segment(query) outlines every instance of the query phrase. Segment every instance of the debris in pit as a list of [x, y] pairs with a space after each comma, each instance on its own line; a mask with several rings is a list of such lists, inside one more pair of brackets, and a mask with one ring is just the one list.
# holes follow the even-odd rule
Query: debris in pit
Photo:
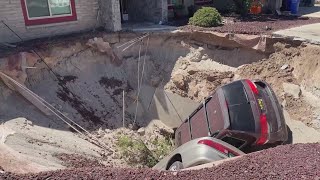
[[122, 64], [122, 61], [113, 50], [109, 43], [103, 40], [103, 38], [99, 37], [100, 38], [94, 37], [96, 38], [90, 39], [88, 40], [87, 45], [98, 50], [99, 52], [107, 54], [111, 58], [111, 62], [116, 65], [119, 66]]
[[62, 154], [57, 154], [54, 156], [63, 162], [62, 165], [66, 166], [68, 168], [83, 168], [88, 167], [92, 168], [97, 167], [107, 167], [107, 166], [101, 163], [97, 160], [92, 158], [90, 159], [78, 154], [72, 154], [60, 153]]
[[295, 120], [298, 120], [307, 124], [307, 126], [309, 122], [312, 121], [313, 117], [313, 112], [314, 108], [310, 105], [306, 103], [303, 99], [304, 98], [295, 98], [292, 96], [285, 95], [284, 99], [285, 101], [285, 107], [288, 112], [289, 113], [291, 118]]
[[295, 98], [300, 98], [300, 97], [302, 93], [300, 86], [295, 84], [289, 83], [285, 83], [287, 82], [283, 83], [283, 87], [284, 91], [287, 95], [290, 95], [294, 97]]
[[230, 83], [233, 79], [234, 73], [230, 71], [223, 72], [217, 71], [200, 71], [197, 69], [190, 69], [186, 72], [172, 75], [170, 82], [166, 84], [165, 89], [177, 94], [183, 97], [187, 97], [193, 100], [201, 101], [212, 93], [218, 87]]
[[121, 87], [123, 84], [123, 82], [119, 80], [114, 78], [114, 77], [109, 78], [107, 77], [101, 77], [101, 79], [99, 81], [100, 85], [104, 86], [104, 87], [113, 89], [117, 87]]
[[141, 127], [143, 128], [139, 128], [137, 131], [137, 133], [141, 136], [145, 135], [145, 128]]
[[288, 64], [284, 64], [283, 67], [282, 65], [280, 69], [283, 70], [287, 69], [289, 66]]
[[187, 90], [186, 88], [186, 84], [185, 80], [186, 81], [183, 75], [179, 74], [177, 76], [176, 74], [173, 78], [172, 76], [172, 81], [174, 85], [178, 88], [182, 90]]
[[78, 77], [76, 76], [70, 75], [66, 75], [68, 76], [64, 76], [60, 77], [59, 82], [65, 85], [66, 84], [69, 82], [70, 82], [74, 83], [77, 78], [78, 80]]
[[0, 166], [0, 173], [5, 173], [4, 169]]

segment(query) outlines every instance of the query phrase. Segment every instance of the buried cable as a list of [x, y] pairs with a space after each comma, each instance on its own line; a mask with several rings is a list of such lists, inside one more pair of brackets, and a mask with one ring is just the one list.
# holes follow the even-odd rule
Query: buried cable
[[150, 37], [148, 37], [147, 43], [146, 47], [145, 52], [143, 63], [141, 76], [140, 83], [140, 87], [138, 87], [137, 102], [135, 117], [133, 124], [133, 126], [135, 125], [137, 117], [137, 113], [139, 102], [139, 98], [142, 86], [143, 78], [145, 69], [146, 55], [148, 50]]
[[134, 45], [138, 42], [144, 39], [144, 38], [149, 36], [149, 34], [141, 38], [136, 41], [135, 41], [122, 50], [123, 53], [125, 51]]

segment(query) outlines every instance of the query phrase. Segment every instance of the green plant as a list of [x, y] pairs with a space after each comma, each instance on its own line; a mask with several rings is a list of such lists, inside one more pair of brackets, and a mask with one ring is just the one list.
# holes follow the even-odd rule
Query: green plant
[[128, 164], [133, 165], [141, 165], [149, 167], [152, 167], [157, 163], [172, 150], [172, 145], [169, 139], [165, 138], [166, 139], [156, 139], [150, 142], [155, 147], [151, 151], [147, 146], [142, 140], [138, 139], [134, 139], [131, 137], [123, 135], [121, 135], [118, 139], [117, 145], [121, 155], [126, 161]]
[[248, 13], [250, 8], [253, 1], [254, 0], [233, 0], [235, 5], [236, 10], [239, 14], [240, 13], [241, 16], [246, 16]]
[[156, 138], [156, 139], [152, 141], [152, 144], [157, 147], [156, 148], [154, 151], [154, 156], [158, 159], [160, 160], [161, 159], [165, 156], [169, 154], [171, 152], [172, 148], [172, 144], [170, 140], [170, 139], [167, 138], [161, 139]]
[[189, 24], [192, 25], [203, 27], [210, 27], [217, 26], [221, 24], [222, 24], [222, 18], [220, 14], [215, 8], [209, 7], [204, 7], [195, 12], [194, 16], [189, 19]]

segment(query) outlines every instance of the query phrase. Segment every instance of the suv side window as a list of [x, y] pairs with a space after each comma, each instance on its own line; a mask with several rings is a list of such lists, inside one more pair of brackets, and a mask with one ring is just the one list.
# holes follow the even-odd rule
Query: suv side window
[[197, 112], [190, 117], [190, 125], [191, 129], [192, 139], [201, 138], [199, 137], [204, 137], [208, 136], [209, 132], [206, 116], [205, 108], [202, 106]]
[[177, 147], [191, 140], [191, 137], [189, 123], [187, 119], [184, 123], [182, 123], [180, 127], [176, 130], [175, 135], [175, 139], [176, 145]]

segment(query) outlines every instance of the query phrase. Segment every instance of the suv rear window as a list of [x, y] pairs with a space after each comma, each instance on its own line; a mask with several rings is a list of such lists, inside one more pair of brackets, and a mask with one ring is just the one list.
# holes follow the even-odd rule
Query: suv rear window
[[225, 97], [228, 103], [228, 105], [235, 105], [245, 103], [247, 103], [247, 97], [244, 88], [244, 86], [241, 81], [237, 81], [222, 87]]
[[233, 130], [238, 130], [242, 131], [255, 132], [255, 122], [251, 106], [249, 102], [248, 101], [246, 92], [244, 88], [244, 86], [241, 81], [236, 81], [232, 83], [222, 87], [223, 92], [225, 96], [228, 107], [229, 116], [230, 120], [230, 125]]

